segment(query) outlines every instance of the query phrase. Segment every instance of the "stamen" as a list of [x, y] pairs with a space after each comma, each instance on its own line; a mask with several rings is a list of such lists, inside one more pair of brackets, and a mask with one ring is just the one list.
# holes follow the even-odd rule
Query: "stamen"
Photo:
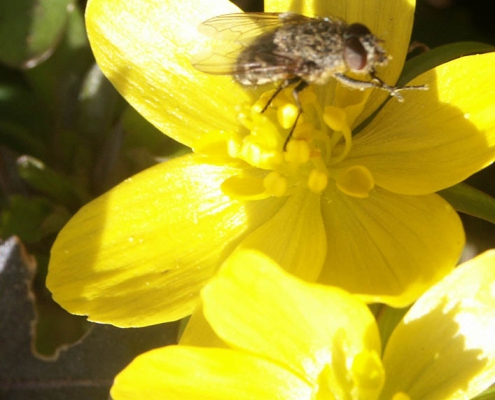
[[285, 129], [289, 129], [293, 127], [295, 123], [299, 113], [299, 111], [296, 105], [289, 103], [287, 103], [277, 109], [277, 118], [281, 126]]
[[263, 182], [265, 188], [267, 192], [273, 196], [277, 197], [281, 197], [285, 195], [287, 190], [288, 183], [286, 178], [279, 174], [278, 172], [273, 171], [268, 174], [265, 178]]
[[[337, 144], [341, 139], [342, 136], [344, 140], [344, 147], [340, 154], [331, 154], [331, 159], [329, 162], [330, 165], [334, 165], [343, 160], [348, 154], [351, 149], [352, 143], [352, 133], [347, 121], [347, 117], [345, 111], [339, 107], [327, 106], [323, 115], [323, 121], [335, 132], [332, 136], [332, 148], [335, 148]], [[341, 136], [337, 133], [341, 133]]]
[[253, 128], [253, 123], [251, 119], [247, 113], [242, 109], [239, 109], [238, 112], [237, 116], [237, 120], [242, 126], [248, 130], [252, 130]]
[[411, 397], [405, 393], [401, 392], [398, 392], [394, 394], [391, 400], [411, 400]]
[[286, 161], [290, 163], [294, 163], [299, 165], [306, 163], [310, 158], [310, 147], [307, 141], [297, 140], [291, 140], [287, 145], [286, 151], [284, 155]]
[[324, 171], [317, 169], [312, 169], [308, 177], [308, 181], [307, 183], [308, 187], [312, 192], [316, 193], [320, 193], [327, 187], [328, 183], [328, 174]]
[[[244, 161], [262, 174], [228, 178], [222, 187], [223, 191], [237, 198], [248, 199], [286, 196], [301, 186], [308, 188], [313, 193], [320, 193], [327, 188], [330, 176], [334, 179], [339, 189], [348, 195], [360, 198], [367, 197], [374, 186], [374, 180], [370, 171], [363, 166], [352, 166], [344, 170], [338, 167], [338, 163], [346, 158], [352, 147], [352, 134], [349, 124], [349, 118], [354, 119], [354, 115], [360, 106], [349, 105], [344, 108], [332, 106], [321, 107], [310, 86], [301, 92], [301, 109], [294, 102], [294, 98], [288, 90], [282, 90], [273, 97], [275, 91], [267, 91], [248, 109], [244, 107], [239, 110], [238, 119], [242, 127], [239, 131], [225, 134], [228, 153], [231, 157]], [[295, 125], [294, 134], [289, 142], [284, 143], [287, 134]]]
[[273, 95], [276, 91], [275, 89], [273, 90], [267, 91], [262, 94], [257, 101], [253, 104], [252, 108], [252, 112], [253, 111], [257, 113], [264, 113], [268, 107], [272, 105], [270, 100], [272, 99]]
[[383, 386], [385, 375], [382, 363], [380, 358], [374, 351], [363, 351], [354, 358], [351, 369], [357, 386], [362, 393], [372, 393], [377, 394]]

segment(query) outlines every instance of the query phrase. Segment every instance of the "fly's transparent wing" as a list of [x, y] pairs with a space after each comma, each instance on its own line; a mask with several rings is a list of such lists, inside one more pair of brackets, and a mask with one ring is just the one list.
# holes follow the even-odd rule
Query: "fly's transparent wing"
[[199, 27], [199, 32], [216, 40], [241, 43], [247, 45], [256, 37], [288, 23], [296, 23], [310, 20], [311, 18], [292, 13], [240, 13], [220, 15], [203, 22]]
[[[240, 53], [251, 45], [254, 40], [261, 35], [272, 31], [281, 26], [292, 23], [300, 23], [312, 19], [298, 14], [288, 13], [236, 13], [234, 14], [227, 14], [214, 17], [202, 23], [198, 28], [199, 32], [213, 39], [212, 48], [205, 52], [195, 55], [191, 61], [193, 66], [199, 70], [206, 73], [218, 75], [241, 74], [243, 70], [257, 68], [253, 65], [244, 65], [241, 70], [237, 62]], [[273, 55], [265, 54], [265, 58], [269, 58]]]
[[236, 49], [230, 48], [228, 52], [219, 52], [218, 50], [214, 50], [194, 55], [191, 60], [192, 65], [197, 69], [202, 72], [215, 75], [234, 75], [238, 69], [237, 62], [237, 58], [244, 47], [240, 46]]

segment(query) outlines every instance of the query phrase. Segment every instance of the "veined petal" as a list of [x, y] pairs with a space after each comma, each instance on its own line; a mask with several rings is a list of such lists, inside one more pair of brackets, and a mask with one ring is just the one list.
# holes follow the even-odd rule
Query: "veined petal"
[[463, 180], [491, 163], [495, 158], [495, 82], [493, 72], [495, 61], [495, 53], [460, 58], [442, 65], [422, 75], [409, 84], [429, 84], [429, 91], [411, 91], [404, 94], [405, 100], [402, 104], [391, 100], [363, 132], [355, 137], [353, 150], [342, 165], [353, 164], [365, 165], [372, 173], [377, 184], [391, 191], [406, 194], [422, 194], [431, 193], [451, 186]]
[[288, 197], [286, 202], [282, 208], [276, 212], [271, 219], [267, 221], [243, 240], [238, 249], [255, 249], [261, 251], [270, 257], [290, 273], [308, 281], [315, 281], [320, 273], [326, 254], [326, 235], [321, 215], [320, 196], [313, 193], [308, 190], [301, 190]]
[[150, 351], [138, 357], [123, 371], [116, 377], [111, 393], [113, 400], [134, 400], [138, 399], [157, 400], [191, 400], [195, 399], [228, 400], [236, 399], [241, 400], [272, 400], [276, 399], [299, 400], [311, 399], [311, 387], [288, 371], [272, 363], [245, 353], [232, 350], [198, 348], [183, 346], [170, 346]]
[[204, 164], [201, 157], [189, 155], [155, 166], [127, 180], [81, 209], [61, 231], [52, 249], [47, 285], [56, 301], [71, 313], [88, 315], [90, 320], [122, 326], [143, 326], [178, 319], [190, 314], [196, 302], [198, 292], [228, 254], [228, 247], [234, 248], [238, 244], [240, 237], [271, 217], [278, 207], [280, 200], [274, 198], [247, 204], [231, 200], [219, 190], [221, 182], [232, 174], [239, 173], [239, 169]]
[[330, 184], [322, 201], [323, 209], [323, 219], [328, 233], [327, 259], [318, 282], [339, 286], [352, 293], [361, 295], [363, 299], [369, 302], [382, 302], [397, 307], [403, 307], [411, 303], [429, 287], [441, 279], [452, 270], [460, 255], [464, 244], [464, 233], [459, 217], [448, 203], [438, 195], [410, 196], [398, 195], [377, 188], [371, 192], [368, 198], [360, 199], [344, 195]]
[[[262, 253], [245, 251], [236, 253], [226, 261], [219, 272], [202, 292], [205, 316], [217, 334], [231, 346], [268, 359], [291, 370], [309, 382], [315, 385], [325, 365], [330, 364], [334, 375], [329, 385], [337, 392], [344, 383], [339, 381], [338, 377], [348, 376], [351, 362], [357, 356], [368, 350], [380, 354], [380, 343], [375, 322], [367, 307], [354, 297], [338, 288], [306, 283], [295, 278], [283, 270]], [[322, 315], [332, 315], [328, 318], [322, 318]]]
[[495, 342], [493, 335], [495, 331], [495, 251], [491, 250], [464, 264], [422, 296], [406, 315], [401, 323], [397, 326], [388, 342], [384, 357], [387, 374], [387, 380], [382, 399], [390, 399], [394, 393], [401, 391], [406, 393], [413, 399], [467, 399], [475, 397], [493, 383], [495, 375]]
[[196, 28], [203, 21], [219, 14], [239, 12], [238, 8], [228, 1], [221, 0], [213, 2], [206, 0], [191, 1], [187, 3], [163, 0], [130, 1], [112, 0], [89, 0], [86, 11], [86, 20], [89, 39], [96, 59], [103, 72], [126, 100], [148, 120], [164, 133], [190, 147], [200, 135], [213, 130], [237, 127], [235, 106], [248, 99], [247, 93], [229, 77], [209, 76], [193, 68], [190, 61], [193, 54], [205, 49], [210, 38], [200, 34]]

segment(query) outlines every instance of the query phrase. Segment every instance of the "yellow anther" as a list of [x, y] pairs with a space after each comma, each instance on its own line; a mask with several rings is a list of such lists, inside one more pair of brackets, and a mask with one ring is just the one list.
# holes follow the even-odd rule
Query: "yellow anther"
[[370, 351], [364, 351], [356, 356], [353, 361], [352, 368], [352, 372], [357, 385], [362, 389], [379, 391], [383, 386], [385, 378], [385, 374], [381, 360], [377, 353]]
[[246, 161], [250, 164], [254, 166], [258, 166], [261, 161], [263, 156], [261, 148], [252, 141], [250, 137], [247, 137], [242, 147], [239, 157]]
[[310, 156], [310, 147], [307, 141], [303, 140], [290, 140], [287, 146], [286, 151], [284, 155], [287, 162], [298, 164], [304, 164], [309, 160]]
[[262, 111], [266, 109], [266, 105], [267, 106], [271, 96], [267, 96], [268, 91], [267, 93], [266, 91], [251, 107], [251, 111], [255, 113], [262, 113]]
[[281, 126], [285, 129], [291, 129], [294, 125], [296, 121], [297, 117], [299, 113], [299, 109], [295, 105], [290, 103], [287, 103], [277, 109], [277, 118]]
[[331, 106], [327, 106], [323, 115], [323, 118], [325, 122], [332, 130], [337, 131], [342, 131], [347, 128], [346, 115], [345, 111], [341, 108]]
[[328, 175], [326, 172], [319, 169], [313, 169], [309, 174], [307, 183], [308, 187], [312, 192], [316, 193], [320, 193], [327, 187], [328, 181]]
[[251, 119], [247, 113], [243, 112], [239, 112], [237, 115], [237, 119], [240, 124], [245, 128], [249, 130], [252, 130], [253, 128], [253, 123]]
[[232, 158], [237, 158], [239, 157], [239, 153], [241, 149], [241, 142], [231, 138], [231, 139], [227, 141], [227, 154]]
[[392, 400], [411, 400], [411, 397], [405, 393], [401, 392], [398, 392], [393, 395]]
[[293, 102], [294, 100], [292, 93], [292, 89], [285, 89], [280, 92], [273, 100], [272, 98], [272, 105], [277, 108], [282, 106], [287, 103]]
[[[273, 90], [263, 93], [250, 109], [244, 106], [238, 108], [238, 117], [241, 127], [237, 132], [229, 133], [224, 148], [232, 158], [237, 158], [262, 171], [266, 178], [262, 178], [263, 195], [252, 181], [247, 190], [250, 194], [244, 195], [234, 180], [227, 186], [229, 193], [237, 193], [237, 197], [276, 196], [285, 196], [300, 185], [307, 186], [313, 193], [321, 193], [328, 185], [329, 178], [336, 179], [338, 187], [346, 194], [357, 197], [366, 197], [375, 185], [370, 172], [365, 167], [354, 167], [344, 172], [336, 166], [348, 155], [352, 145], [352, 133], [348, 123], [348, 110], [333, 106], [323, 108], [318, 104], [318, 100], [311, 87], [305, 89], [299, 96], [301, 107], [295, 104], [292, 86], [277, 93]], [[292, 128], [292, 138], [284, 147], [284, 142]], [[215, 150], [221, 151], [223, 146], [216, 146]]]
[[351, 149], [352, 143], [352, 132], [347, 122], [347, 116], [345, 111], [339, 107], [327, 106], [323, 115], [323, 119], [327, 126], [334, 130], [334, 134], [332, 135], [331, 142], [332, 147], [334, 148], [344, 139], [344, 146], [339, 146], [340, 151], [331, 154], [331, 159], [329, 162], [330, 165], [334, 165], [343, 160], [347, 155]]
[[272, 171], [264, 178], [263, 184], [267, 192], [273, 196], [278, 197], [285, 196], [287, 189], [287, 179], [279, 174], [278, 172]]

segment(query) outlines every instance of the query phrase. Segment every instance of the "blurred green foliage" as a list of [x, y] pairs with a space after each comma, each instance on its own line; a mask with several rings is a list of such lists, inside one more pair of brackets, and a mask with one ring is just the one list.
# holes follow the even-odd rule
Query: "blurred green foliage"
[[[37, 270], [29, 287], [36, 299], [36, 317], [25, 315], [21, 323], [9, 325], [5, 315], [0, 315], [0, 329], [4, 335], [0, 345], [0, 353], [5, 367], [9, 362], [4, 352], [18, 344], [21, 336], [18, 331], [28, 329], [34, 323], [31, 340], [38, 356], [52, 356], [61, 344], [73, 343], [94, 327], [83, 318], [70, 315], [53, 302], [44, 284], [51, 246], [58, 232], [75, 212], [85, 204], [124, 179], [180, 151], [184, 151], [183, 147], [159, 132], [126, 103], [102, 74], [95, 62], [88, 41], [84, 24], [84, 3], [73, 0], [1, 0], [0, 5], [0, 244], [15, 234], [26, 246], [28, 253], [33, 256]], [[4, 285], [5, 289], [0, 295], [1, 304], [22, 293]], [[13, 265], [0, 260], [0, 283]], [[119, 362], [121, 369], [138, 352]], [[111, 379], [103, 386], [107, 394]], [[0, 398], [5, 398], [6, 392], [0, 391]]]

